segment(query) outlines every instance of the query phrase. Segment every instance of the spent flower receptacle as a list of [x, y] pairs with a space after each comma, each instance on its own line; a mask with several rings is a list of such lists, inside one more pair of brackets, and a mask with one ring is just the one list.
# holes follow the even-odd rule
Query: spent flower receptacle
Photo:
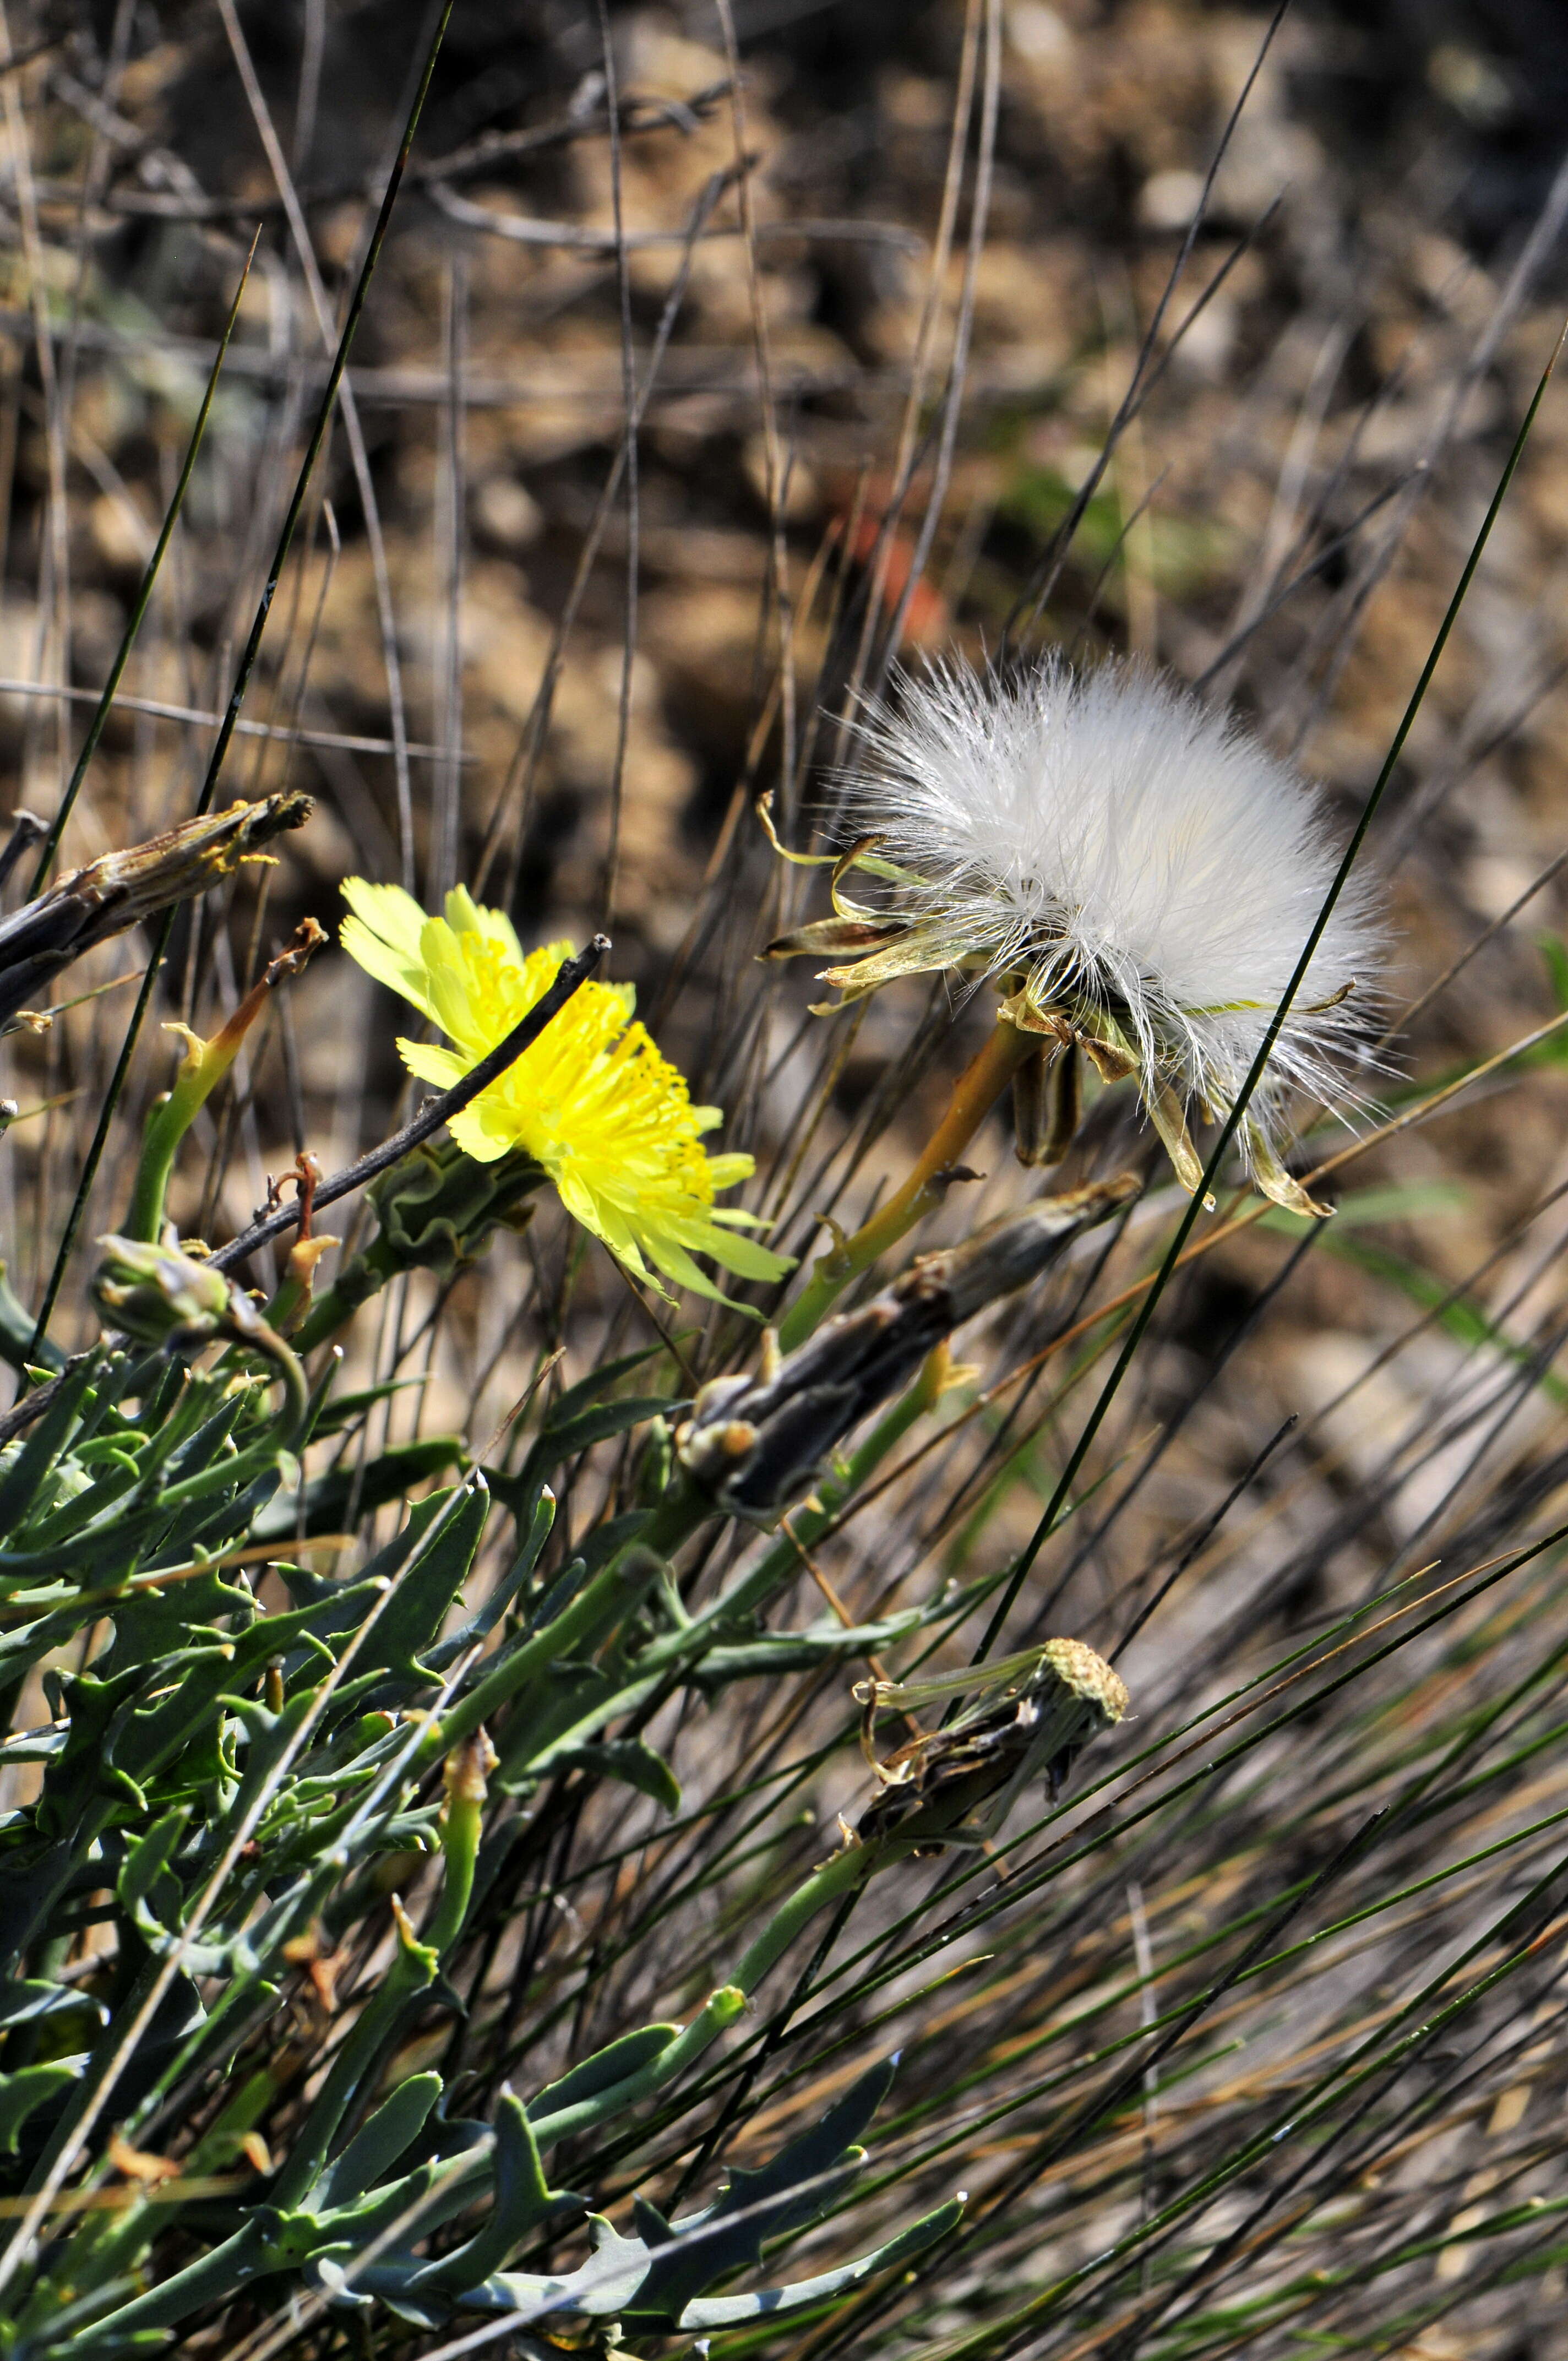
[[[863, 1708], [862, 1746], [882, 1790], [861, 1818], [858, 1834], [866, 1842], [894, 1834], [916, 1840], [916, 1852], [982, 1842], [1001, 1827], [1019, 1793], [1036, 1778], [1044, 1779], [1054, 1805], [1077, 1756], [1091, 1739], [1122, 1722], [1131, 1703], [1125, 1686], [1109, 1664], [1083, 1642], [1060, 1637], [1000, 1663], [904, 1684], [877, 1679], [858, 1684], [853, 1694]], [[978, 1700], [943, 1728], [912, 1737], [890, 1757], [879, 1760], [872, 1747], [876, 1716], [882, 1709], [907, 1710], [965, 1692], [981, 1692]]]

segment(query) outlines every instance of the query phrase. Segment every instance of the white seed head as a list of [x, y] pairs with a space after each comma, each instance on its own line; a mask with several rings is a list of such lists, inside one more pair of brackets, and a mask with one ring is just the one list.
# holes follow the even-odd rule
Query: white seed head
[[[1009, 682], [951, 664], [902, 685], [897, 703], [864, 727], [864, 759], [849, 787], [852, 829], [879, 836], [875, 852], [920, 882], [895, 882], [891, 903], [932, 956], [918, 962], [1021, 976], [1035, 1007], [1080, 1007], [1108, 1015], [1134, 1050], [1143, 1075], [1212, 1109], [1228, 1105], [1245, 1077], [1331, 886], [1338, 860], [1314, 789], [1226, 714], [1136, 663], [1112, 662], [1082, 674], [1053, 656], [1025, 678]], [[1364, 1033], [1379, 935], [1365, 888], [1353, 879], [1332, 912], [1277, 1041], [1253, 1110], [1264, 1137], [1278, 1129], [1280, 1099], [1297, 1085], [1333, 1104], [1344, 1102], [1346, 1057]]]

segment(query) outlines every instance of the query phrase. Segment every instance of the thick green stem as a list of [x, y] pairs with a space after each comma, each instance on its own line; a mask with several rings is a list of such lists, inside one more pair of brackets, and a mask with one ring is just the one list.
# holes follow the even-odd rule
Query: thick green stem
[[465, 1924], [473, 1892], [476, 1866], [482, 1837], [487, 1769], [494, 1766], [495, 1755], [482, 1730], [477, 1730], [455, 1749], [446, 1766], [446, 1806], [442, 1830], [444, 1874], [441, 1904], [424, 1938], [439, 1959], [455, 1944]]
[[134, 1241], [157, 1245], [162, 1234], [166, 1199], [179, 1147], [199, 1110], [231, 1069], [246, 1035], [268, 997], [265, 985], [256, 986], [215, 1038], [205, 1042], [184, 1027], [188, 1049], [172, 1090], [156, 1100], [147, 1122], [124, 1235]]
[[958, 1082], [945, 1117], [903, 1185], [869, 1222], [816, 1262], [811, 1279], [779, 1324], [779, 1342], [787, 1353], [811, 1335], [844, 1289], [941, 1202], [954, 1170], [985, 1118], [1023, 1063], [1039, 1049], [1039, 1039], [1000, 1018], [991, 1037]]

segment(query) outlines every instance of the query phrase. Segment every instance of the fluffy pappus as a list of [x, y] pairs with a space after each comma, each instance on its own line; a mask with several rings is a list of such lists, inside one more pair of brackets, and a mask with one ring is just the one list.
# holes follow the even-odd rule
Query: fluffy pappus
[[[862, 727], [863, 759], [847, 785], [846, 813], [856, 840], [877, 841], [856, 863], [888, 880], [875, 916], [889, 930], [861, 963], [827, 972], [850, 996], [894, 975], [952, 966], [1010, 982], [1022, 1021], [1057, 1012], [1084, 1028], [1085, 1044], [1129, 1050], [1150, 1105], [1163, 1090], [1209, 1113], [1229, 1106], [1244, 1082], [1332, 884], [1338, 860], [1315, 789], [1226, 713], [1138, 663], [1111, 662], [1081, 673], [1054, 655], [1026, 675], [1008, 680], [950, 664], [899, 684], [895, 702]], [[1354, 1096], [1348, 1073], [1364, 1038], [1382, 945], [1370, 895], [1354, 878], [1337, 901], [1273, 1050], [1244, 1144], [1258, 1170], [1282, 1131], [1282, 1100], [1296, 1087], [1341, 1107]]]

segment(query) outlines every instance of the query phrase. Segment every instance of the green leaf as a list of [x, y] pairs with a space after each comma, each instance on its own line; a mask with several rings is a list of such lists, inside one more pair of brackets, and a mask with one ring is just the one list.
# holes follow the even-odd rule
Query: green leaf
[[311, 1427], [310, 1440], [317, 1441], [339, 1433], [356, 1422], [379, 1402], [389, 1400], [403, 1390], [420, 1388], [428, 1381], [423, 1376], [393, 1379], [328, 1400]]
[[[339, 1707], [362, 1711], [369, 1699], [402, 1696], [431, 1684], [434, 1673], [421, 1661], [421, 1651], [436, 1638], [461, 1585], [469, 1572], [491, 1506], [488, 1489], [481, 1477], [466, 1487], [444, 1489], [411, 1505], [398, 1535], [356, 1576], [345, 1584], [291, 1566], [283, 1574], [292, 1597], [318, 1603], [320, 1615], [309, 1627], [312, 1638], [329, 1642], [363, 1620], [361, 1593], [367, 1581], [393, 1585], [390, 1593], [356, 1656], [353, 1684], [339, 1697]], [[378, 1684], [377, 1675], [394, 1676]]]
[[637, 2074], [663, 2054], [682, 2030], [677, 2024], [660, 2023], [627, 2033], [585, 2060], [535, 2095], [531, 2113], [541, 2118], [594, 2096]]
[[466, 2307], [500, 2312], [511, 2311], [543, 2314], [554, 2310], [600, 2318], [625, 2314], [647, 2270], [648, 2250], [641, 2238], [625, 2238], [600, 2216], [589, 2215], [594, 2253], [576, 2272], [559, 2278], [500, 2272], [462, 2297]]
[[1535, 938], [1547, 967], [1554, 996], [1559, 1009], [1568, 1009], [1568, 945], [1561, 937], [1544, 930]]
[[424, 1653], [424, 1660], [431, 1672], [438, 1674], [468, 1648], [485, 1640], [499, 1622], [524, 1583], [531, 1577], [553, 1526], [555, 1510], [554, 1497], [546, 1491], [535, 1501], [521, 1547], [510, 1568], [477, 1611], [455, 1631]]
[[421, 2133], [433, 2105], [442, 2095], [441, 2075], [426, 2071], [403, 2081], [348, 2143], [318, 2183], [311, 2202], [319, 2210], [347, 2205], [382, 2180]]
[[49, 2100], [82, 2078], [90, 2053], [83, 2054], [21, 2069], [10, 2074], [0, 2074], [0, 2154], [11, 2156], [17, 2154], [20, 2135], [30, 2116]]
[[662, 1344], [646, 1346], [594, 1367], [582, 1378], [565, 1389], [553, 1402], [544, 1423], [544, 1430], [561, 1422], [568, 1422], [625, 1376], [639, 1367], [665, 1349]]
[[32, 1427], [13, 1465], [0, 1482], [0, 1536], [10, 1536], [21, 1523], [76, 1426], [97, 1371], [100, 1354], [95, 1351], [62, 1378], [60, 1392]]
[[[468, 1460], [462, 1437], [443, 1434], [392, 1447], [358, 1471], [352, 1466], [330, 1471], [310, 1480], [304, 1488], [304, 1532], [309, 1536], [342, 1530], [351, 1501], [356, 1502], [359, 1520], [367, 1519], [377, 1509], [406, 1495], [415, 1486], [455, 1466], [465, 1467]], [[257, 1543], [288, 1543], [300, 1530], [300, 1502], [291, 1489], [252, 1524], [251, 1537]]]
[[864, 2156], [857, 2144], [894, 2080], [894, 2061], [887, 2059], [861, 2077], [818, 2122], [791, 2142], [768, 2164], [755, 2170], [732, 2169], [729, 2184], [710, 2208], [672, 2224], [642, 2199], [634, 2199], [634, 2218], [653, 2256], [630, 2316], [675, 2322], [705, 2290], [743, 2265], [760, 2263], [763, 2245], [820, 2216], [839, 2196]]
[[411, 2288], [455, 2291], [484, 2280], [501, 2268], [530, 2234], [564, 2208], [580, 2203], [568, 2193], [549, 2189], [525, 2106], [509, 2089], [503, 2092], [496, 2109], [495, 2193], [490, 2218], [472, 2239], [417, 2276]]
[[550, 1771], [576, 1768], [592, 1771], [603, 1778], [626, 1784], [659, 1802], [672, 1814], [679, 1809], [682, 1793], [678, 1781], [662, 1756], [641, 1738], [625, 1738], [603, 1741], [587, 1741], [550, 1752]]
[[711, 1648], [693, 1664], [690, 1677], [694, 1685], [709, 1693], [740, 1679], [773, 1678], [785, 1672], [812, 1670], [821, 1665], [879, 1652], [906, 1637], [927, 1620], [926, 1610], [916, 1608], [875, 1624], [847, 1627], [826, 1619], [795, 1631], [760, 1634], [756, 1640]]
[[685, 1398], [678, 1396], [628, 1397], [586, 1409], [569, 1420], [551, 1419], [533, 1448], [546, 1471], [600, 1441], [618, 1435], [654, 1416], [668, 1413]]
[[168, 1868], [190, 1818], [192, 1807], [188, 1803], [165, 1815], [129, 1846], [116, 1883], [117, 1895], [144, 1938], [153, 1941], [168, 1931], [151, 1914], [148, 1904], [154, 1886]]
[[600, 1398], [621, 1378], [665, 1349], [661, 1344], [622, 1356], [593, 1370], [564, 1392], [550, 1408], [517, 1477], [505, 1478], [509, 1490], [501, 1494], [510, 1506], [515, 1497], [527, 1494], [560, 1464], [599, 1441], [614, 1436], [650, 1418], [673, 1409], [684, 1397], [663, 1396], [628, 1397], [606, 1403]]
[[812, 2279], [746, 2295], [702, 2299], [686, 2305], [676, 2325], [684, 2333], [700, 2334], [791, 2312], [837, 2295], [848, 2288], [881, 2271], [900, 2266], [948, 2234], [963, 2214], [963, 2199], [954, 2198], [868, 2256]]
[[57, 2015], [81, 2009], [92, 2012], [100, 2025], [108, 2022], [108, 2010], [82, 1990], [41, 1980], [0, 1979], [0, 2031], [5, 2031]]

